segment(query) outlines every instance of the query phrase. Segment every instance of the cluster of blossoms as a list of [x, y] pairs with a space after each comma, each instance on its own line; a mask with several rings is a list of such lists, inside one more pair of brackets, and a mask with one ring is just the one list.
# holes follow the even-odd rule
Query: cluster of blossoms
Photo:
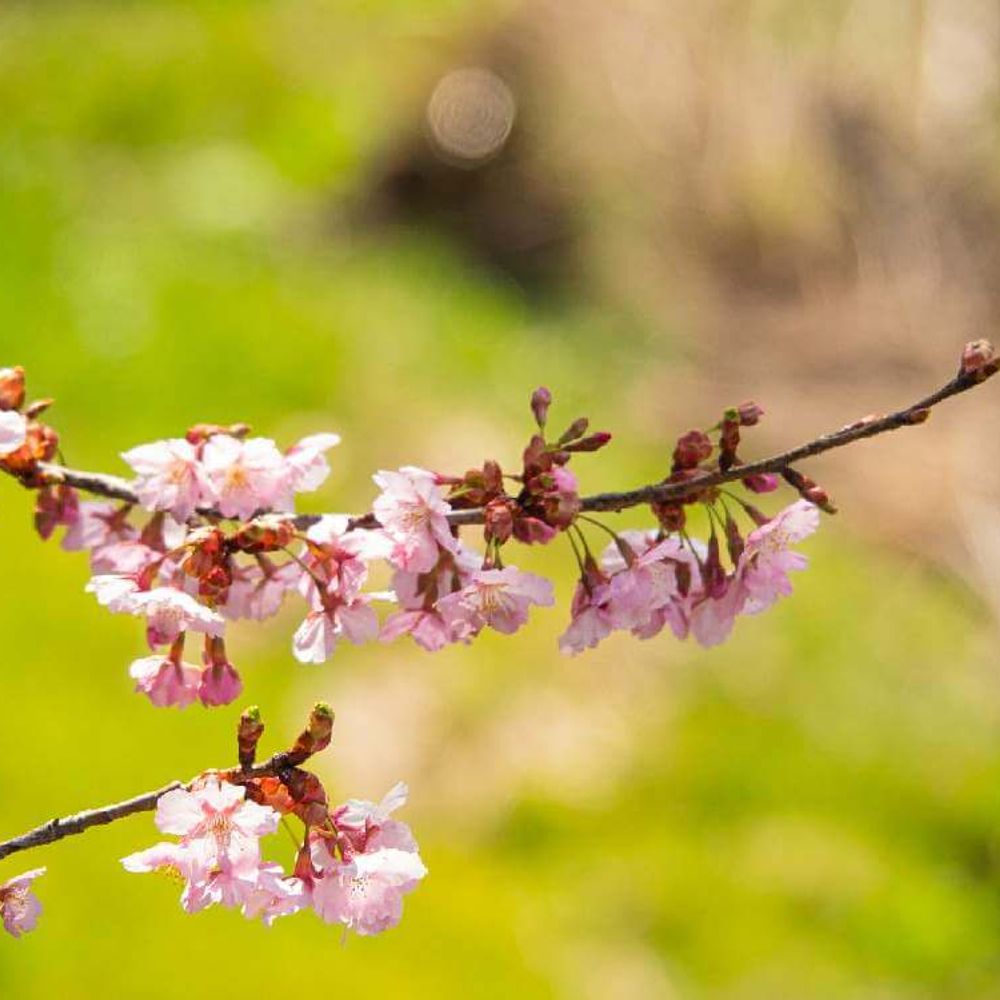
[[[559, 436], [546, 436], [551, 394], [541, 387], [531, 397], [535, 425], [516, 473], [506, 474], [494, 459], [461, 475], [445, 475], [410, 466], [373, 475], [378, 493], [365, 516], [294, 514], [295, 494], [318, 488], [330, 472], [325, 453], [340, 440], [334, 433], [312, 435], [283, 452], [268, 438], [250, 437], [247, 425], [198, 424], [183, 437], [141, 445], [122, 454], [135, 476], [112, 491], [128, 499], [87, 501], [46, 467], [58, 447], [57, 433], [36, 419], [50, 401], [25, 407], [23, 370], [7, 368], [0, 377], [0, 418], [10, 418], [9, 453], [0, 455], [0, 466], [37, 490], [36, 525], [44, 538], [64, 526], [63, 548], [89, 551], [93, 575], [86, 588], [110, 611], [144, 618], [150, 655], [138, 657], [129, 668], [136, 687], [156, 706], [225, 705], [240, 695], [243, 681], [226, 653], [224, 633], [231, 620], [270, 618], [291, 594], [305, 601], [306, 613], [292, 640], [293, 655], [302, 663], [322, 663], [343, 639], [356, 644], [409, 636], [428, 652], [471, 641], [486, 628], [510, 635], [526, 623], [531, 607], [554, 604], [552, 583], [504, 562], [509, 542], [543, 546], [564, 535], [572, 547], [580, 575], [560, 649], [572, 654], [593, 646], [617, 629], [650, 639], [668, 625], [675, 636], [711, 645], [726, 639], [738, 614], [759, 612], [790, 591], [788, 571], [804, 566], [804, 558], [789, 549], [818, 526], [817, 508], [832, 509], [825, 492], [791, 467], [780, 473], [802, 498], [771, 519], [731, 491], [699, 485], [707, 473], [737, 466], [741, 431], [758, 423], [763, 411], [752, 402], [726, 411], [714, 429], [689, 432], [678, 438], [667, 483], [681, 489], [678, 501], [649, 504], [657, 527], [618, 534], [587, 514], [570, 461], [578, 454], [599, 451], [611, 440], [607, 432], [589, 433], [587, 418], [577, 419]], [[687, 510], [693, 506], [707, 510], [711, 534], [705, 543], [688, 535]], [[776, 475], [743, 476], [742, 486], [751, 493], [769, 493], [780, 485]], [[596, 527], [614, 536], [603, 555], [594, 556], [586, 533]], [[482, 524], [484, 550], [476, 551], [460, 536], [462, 524]], [[375, 564], [389, 568], [390, 589], [366, 589]], [[201, 635], [201, 663], [184, 660], [185, 643], [190, 633]], [[745, 538], [736, 521], [742, 515], [753, 523]], [[378, 602], [393, 605], [382, 621], [376, 611]]]
[[[471, 641], [486, 628], [510, 635], [526, 623], [531, 607], [554, 604], [552, 584], [504, 562], [507, 543], [546, 544], [565, 536], [580, 572], [560, 648], [571, 655], [594, 646], [617, 630], [648, 640], [664, 630], [711, 647], [727, 638], [739, 614], [757, 614], [791, 592], [790, 573], [805, 567], [805, 558], [792, 548], [818, 528], [819, 510], [834, 511], [826, 493], [790, 461], [926, 419], [932, 406], [997, 374], [1000, 360], [987, 340], [966, 345], [957, 377], [922, 401], [896, 413], [865, 418], [781, 456], [747, 467], [738, 456], [742, 433], [759, 422], [763, 411], [752, 402], [727, 410], [713, 428], [689, 431], [677, 440], [669, 473], [660, 483], [627, 493], [581, 498], [570, 462], [576, 454], [601, 450], [611, 439], [580, 418], [553, 440], [546, 433], [551, 394], [542, 387], [530, 399], [536, 425], [516, 473], [505, 473], [495, 460], [455, 477], [412, 467], [378, 472], [372, 512], [361, 517], [294, 514], [294, 495], [318, 488], [330, 471], [324, 454], [340, 440], [333, 433], [309, 436], [282, 453], [270, 439], [250, 437], [247, 426], [196, 425], [184, 437], [142, 445], [123, 454], [135, 475], [132, 482], [68, 470], [52, 461], [61, 456], [58, 433], [39, 419], [52, 401], [26, 402], [23, 369], [0, 369], [0, 469], [36, 493], [35, 526], [44, 539], [62, 526], [64, 548], [89, 552], [93, 575], [86, 588], [110, 611], [144, 618], [151, 655], [137, 658], [129, 673], [154, 706], [223, 705], [238, 697], [243, 685], [225, 650], [224, 633], [229, 620], [273, 617], [290, 593], [303, 599], [308, 610], [293, 639], [293, 653], [304, 664], [328, 660], [342, 637], [354, 643], [408, 636], [428, 651]], [[332, 809], [321, 781], [300, 765], [330, 743], [334, 714], [320, 703], [292, 747], [256, 765], [256, 748], [264, 728], [256, 708], [243, 712], [237, 733], [239, 768], [206, 772], [192, 783], [51, 823], [0, 845], [0, 857], [155, 805], [158, 829], [176, 837], [122, 859], [129, 872], [167, 872], [183, 881], [182, 906], [191, 913], [219, 903], [266, 922], [305, 909], [358, 934], [375, 934], [399, 923], [404, 897], [427, 875], [411, 831], [392, 814], [407, 801], [405, 785], [396, 785], [380, 803], [352, 799]], [[0, 922], [15, 937], [33, 929], [41, 908], [32, 888], [42, 867], [0, 883]], [[303, 825], [290, 870], [264, 857], [260, 840], [295, 818]], [[614, 531], [590, 513], [648, 504], [655, 524], [646, 530]], [[759, 495], [775, 491], [783, 479], [800, 498], [770, 518], [725, 484]], [[183, 660], [186, 637], [193, 632], [204, 637], [201, 665]], [[387, 566], [391, 590], [366, 590], [375, 563]], [[483, 552], [465, 545], [460, 528], [483, 526]], [[708, 538], [692, 537], [689, 510], [704, 511]], [[596, 557], [586, 534], [598, 528], [613, 538]], [[377, 600], [396, 606], [382, 621], [373, 608]], [[104, 498], [82, 502], [78, 488]]]
[[[241, 770], [206, 774], [188, 786], [167, 792], [158, 799], [154, 821], [161, 832], [179, 837], [127, 856], [121, 861], [127, 872], [166, 872], [183, 882], [181, 906], [192, 914], [215, 904], [240, 910], [245, 917], [271, 923], [275, 918], [311, 908], [325, 921], [366, 936], [395, 926], [401, 918], [403, 896], [417, 886], [427, 872], [409, 827], [390, 815], [407, 801], [406, 785], [397, 784], [380, 803], [353, 799], [331, 810], [321, 782], [297, 763], [328, 745], [333, 716], [325, 706], [318, 705], [294, 747], [265, 769], [272, 772], [260, 777], [252, 776], [253, 753], [263, 728], [255, 709], [244, 712], [240, 727]], [[293, 815], [303, 822], [305, 831], [290, 875], [279, 864], [262, 858], [260, 840]]]

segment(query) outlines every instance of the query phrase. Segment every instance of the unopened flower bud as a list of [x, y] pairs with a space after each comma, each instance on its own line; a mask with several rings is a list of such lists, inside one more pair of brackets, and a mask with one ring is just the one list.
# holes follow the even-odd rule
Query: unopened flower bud
[[589, 419], [585, 417], [580, 417], [574, 421], [560, 437], [556, 443], [560, 446], [580, 438], [585, 434], [589, 426]]
[[326, 748], [331, 740], [333, 723], [335, 718], [334, 713], [328, 704], [319, 701], [312, 709], [306, 729], [301, 732], [288, 754], [288, 760], [291, 765], [297, 766], [314, 754]]
[[684, 506], [680, 504], [658, 503], [652, 503], [651, 507], [663, 530], [668, 533], [679, 531], [686, 525], [686, 512]]
[[754, 401], [746, 401], [737, 408], [738, 419], [741, 426], [752, 426], [756, 425], [764, 414], [764, 410]]
[[673, 455], [673, 467], [674, 471], [694, 468], [711, 455], [713, 448], [712, 443], [707, 434], [698, 430], [692, 430], [678, 438]]
[[242, 713], [239, 721], [237, 733], [238, 755], [240, 766], [244, 769], [250, 768], [255, 761], [257, 745], [264, 731], [264, 727], [260, 711], [258, 706], [250, 706]]
[[484, 509], [485, 538], [487, 542], [494, 541], [502, 545], [512, 536], [514, 522], [512, 506], [514, 501], [507, 498], [496, 498], [488, 503]]
[[837, 513], [837, 509], [824, 489], [816, 484], [811, 478], [789, 466], [781, 471], [782, 477], [799, 492], [800, 496], [829, 514]]
[[544, 430], [547, 420], [548, 411], [552, 401], [552, 396], [550, 390], [544, 386], [536, 389], [532, 395], [531, 400], [531, 408], [536, 422], [540, 430]]
[[982, 371], [994, 361], [995, 355], [993, 346], [989, 340], [979, 339], [965, 344], [961, 358], [960, 373], [968, 375]]
[[612, 438], [611, 432], [597, 432], [574, 442], [564, 445], [564, 450], [568, 452], [593, 452], [599, 450], [608, 444]]
[[778, 476], [768, 473], [754, 473], [743, 478], [742, 482], [745, 487], [752, 492], [760, 494], [772, 492], [778, 488], [779, 484]]
[[0, 369], [0, 410], [19, 410], [23, 404], [25, 397], [25, 372], [22, 365]]

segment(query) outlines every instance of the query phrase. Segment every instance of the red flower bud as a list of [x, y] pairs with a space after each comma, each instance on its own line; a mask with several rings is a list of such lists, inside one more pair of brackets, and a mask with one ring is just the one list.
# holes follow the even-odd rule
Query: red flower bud
[[741, 426], [752, 426], [756, 425], [764, 414], [764, 410], [756, 403], [752, 401], [746, 401], [737, 408], [738, 419]]
[[593, 452], [599, 450], [608, 444], [612, 438], [611, 432], [597, 432], [574, 442], [564, 445], [564, 451], [569, 452]]
[[686, 524], [686, 512], [684, 506], [679, 504], [653, 503], [651, 507], [661, 526], [665, 532], [669, 533], [681, 530]]
[[976, 373], [987, 367], [994, 360], [995, 354], [993, 346], [988, 339], [979, 339], [965, 345], [961, 358], [960, 373], [966, 375]]
[[745, 487], [752, 492], [760, 494], [772, 492], [778, 488], [779, 484], [778, 477], [769, 473], [754, 473], [743, 478], [742, 482]]
[[531, 400], [531, 408], [536, 422], [540, 430], [544, 430], [547, 420], [548, 411], [552, 401], [552, 396], [550, 390], [544, 386], [536, 389], [532, 395]]
[[678, 438], [673, 455], [673, 468], [675, 472], [684, 469], [692, 469], [711, 455], [713, 448], [712, 442], [704, 432], [697, 430], [692, 430]]
[[485, 537], [487, 542], [495, 541], [501, 545], [508, 541], [513, 532], [514, 523], [513, 510], [514, 501], [507, 498], [496, 498], [486, 505], [484, 511]]

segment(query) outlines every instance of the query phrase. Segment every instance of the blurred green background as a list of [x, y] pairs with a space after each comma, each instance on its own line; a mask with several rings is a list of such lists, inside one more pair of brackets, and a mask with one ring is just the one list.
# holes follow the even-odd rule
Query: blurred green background
[[[834, 425], [929, 385], [923, 361], [946, 373], [962, 341], [990, 318], [990, 193], [995, 170], [995, 72], [945, 125], [927, 125], [927, 87], [905, 89], [933, 57], [940, 6], [776, 3], [712, 4], [677, 16], [661, 40], [657, 4], [509, 4], [414, 0], [168, 3], [7, 2], [0, 11], [0, 362], [27, 366], [31, 395], [57, 397], [52, 415], [71, 465], [124, 472], [116, 453], [203, 420], [246, 420], [284, 445], [315, 429], [343, 433], [331, 478], [309, 509], [362, 510], [371, 499], [370, 471], [410, 462], [459, 471], [488, 455], [513, 463], [529, 429], [528, 394], [542, 382], [556, 393], [555, 421], [586, 414], [618, 434], [612, 448], [578, 462], [585, 491], [638, 484], [664, 474], [673, 436], [751, 394], [775, 415], [760, 444], [781, 442]], [[910, 468], [935, 469], [923, 499], [952, 482], [923, 432], [868, 446], [871, 477], [831, 463], [829, 488], [851, 500], [807, 548], [814, 562], [792, 598], [717, 649], [618, 638], [575, 660], [556, 654], [573, 580], [569, 549], [521, 552], [518, 564], [555, 577], [562, 606], [539, 613], [522, 633], [428, 656], [412, 645], [342, 649], [322, 668], [300, 667], [289, 654], [297, 607], [269, 626], [237, 628], [232, 649], [275, 748], [294, 734], [311, 702], [327, 698], [339, 712], [335, 742], [319, 767], [333, 795], [378, 798], [399, 778], [412, 786], [407, 812], [431, 872], [392, 933], [351, 941], [307, 914], [264, 929], [223, 910], [183, 915], [170, 882], [125, 875], [116, 859], [157, 838], [148, 815], [0, 863], [0, 880], [46, 863], [38, 933], [0, 941], [0, 998], [369, 995], [399, 997], [983, 998], [1000, 996], [1000, 701], [990, 597], [947, 569], [962, 531], [931, 501], [915, 505]], [[27, 494], [1, 482], [5, 594], [0, 606], [0, 836], [231, 761], [235, 710], [159, 712], [131, 692], [126, 665], [144, 649], [136, 622], [104, 613], [84, 591], [86, 561], [33, 536]], [[509, 145], [490, 163], [455, 162], [429, 141], [422, 107], [441, 72], [489, 64], [518, 101]], [[774, 101], [733, 117], [734, 94], [718, 83], [739, 51], [749, 101], [761, 79], [824, 121], [819, 99], [845, 79], [882, 188], [844, 181], [842, 156], [797, 127], [774, 133]], [[940, 209], [945, 188], [933, 152], [972, 130], [979, 139], [948, 165], [980, 228], [948, 208], [926, 233], [960, 232], [984, 268], [976, 293], [930, 265], [957, 244], [900, 237], [892, 221]], [[709, 79], [719, 91], [693, 102], [715, 146], [666, 128], [653, 101]], [[727, 120], [755, 138], [749, 159], [716, 156]], [[490, 113], [458, 108], [453, 119], [492, 135]], [[940, 420], [954, 434], [976, 403], [963, 399]], [[967, 309], [948, 306], [920, 276], [933, 273]], [[966, 56], [946, 80], [960, 83], [978, 64]], [[865, 303], [879, 319], [844, 332]], [[946, 32], [945, 57], [967, 50]], [[618, 95], [613, 117], [594, 93]], [[903, 256], [878, 236], [896, 232]], [[902, 156], [909, 186], [893, 182]], [[625, 120], [635, 141], [614, 138]]]

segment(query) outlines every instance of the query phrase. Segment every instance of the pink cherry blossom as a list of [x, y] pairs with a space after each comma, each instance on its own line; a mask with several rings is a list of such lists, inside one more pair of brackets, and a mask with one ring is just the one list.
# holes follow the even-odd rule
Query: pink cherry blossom
[[804, 539], [816, 531], [819, 525], [819, 509], [806, 500], [799, 500], [783, 510], [763, 526], [757, 528], [747, 536], [745, 548], [736, 571], [746, 592], [745, 613], [757, 613], [771, 606], [779, 597], [791, 595], [792, 587], [787, 574], [792, 571], [804, 569], [807, 564], [806, 556], [790, 550], [789, 546]]
[[406, 851], [417, 852], [417, 844], [407, 823], [392, 818], [392, 814], [407, 803], [408, 787], [404, 782], [397, 782], [378, 804], [366, 800], [350, 799], [334, 812], [335, 823], [354, 851], [369, 851], [380, 848], [394, 848]]
[[189, 594], [172, 587], [157, 587], [151, 590], [135, 592], [123, 598], [121, 604], [122, 609], [134, 615], [147, 617], [147, 638], [151, 647], [172, 642], [184, 631], [195, 631], [213, 635], [221, 635], [225, 627], [225, 619], [216, 612], [206, 607]]
[[202, 669], [196, 666], [168, 656], [152, 655], [135, 660], [130, 666], [129, 673], [136, 682], [136, 691], [144, 693], [155, 706], [184, 708], [198, 698], [202, 681]]
[[277, 829], [280, 816], [274, 809], [246, 799], [243, 787], [209, 777], [198, 787], [191, 789], [174, 789], [159, 798], [154, 822], [162, 832], [180, 836], [182, 845], [188, 848], [204, 870], [255, 872], [260, 860], [259, 838]]
[[552, 586], [550, 582], [533, 574], [523, 572], [512, 566], [501, 569], [478, 570], [465, 587], [440, 599], [437, 606], [445, 622], [459, 634], [466, 630], [473, 634], [486, 625], [505, 634], [513, 634], [527, 621], [529, 608], [533, 604], [548, 606], [554, 603]]
[[309, 612], [293, 636], [293, 654], [301, 663], [321, 663], [330, 658], [339, 639], [343, 636], [356, 645], [378, 638], [378, 618], [365, 598], [358, 598], [348, 603], [335, 602], [329, 609], [321, 607]]
[[429, 572], [437, 565], [439, 548], [454, 552], [457, 543], [445, 518], [450, 508], [444, 497], [444, 491], [431, 472], [414, 467], [404, 467], [397, 471], [381, 471], [372, 478], [382, 491], [373, 504], [373, 511], [393, 545], [391, 560], [397, 568], [417, 573]]
[[202, 466], [207, 477], [209, 494], [213, 503], [225, 517], [248, 518], [259, 510], [277, 509], [290, 511], [293, 505], [289, 471], [284, 458], [272, 440], [260, 437], [243, 440], [224, 434], [216, 434], [209, 438], [202, 450]]
[[700, 592], [694, 597], [688, 617], [690, 632], [702, 647], [711, 647], [722, 643], [729, 637], [736, 618], [743, 610], [746, 599], [746, 591], [739, 579], [730, 577], [725, 592], [717, 596], [713, 596]]
[[[606, 570], [614, 569], [608, 582], [607, 611], [614, 626], [620, 629], [632, 629], [644, 627], [654, 612], [670, 602], [678, 593], [675, 567], [666, 559], [690, 558], [675, 539], [669, 538], [649, 546], [648, 539], [643, 539], [640, 533], [630, 533], [632, 542], [622, 537], [631, 561], [627, 564], [621, 552], [614, 543], [610, 544], [602, 562]], [[621, 559], [621, 568], [616, 567]]]
[[245, 894], [242, 904], [242, 914], [249, 919], [259, 918], [269, 927], [277, 917], [289, 915], [309, 905], [311, 898], [309, 890], [301, 879], [285, 875], [280, 865], [269, 863], [261, 865], [257, 872], [257, 877], [251, 889]]
[[180, 904], [187, 913], [196, 913], [215, 903], [233, 907], [242, 906], [254, 891], [257, 883], [257, 867], [249, 865], [238, 869], [209, 868], [195, 847], [184, 843], [160, 842], [147, 849], [129, 855], [122, 859], [123, 868], [132, 873], [164, 873], [185, 882]]
[[386, 619], [379, 634], [379, 639], [387, 643], [405, 635], [410, 635], [417, 644], [429, 652], [435, 652], [454, 642], [463, 641], [436, 610], [417, 610], [393, 613]]
[[94, 549], [91, 554], [91, 569], [96, 574], [122, 574], [136, 576], [155, 563], [163, 559], [163, 554], [141, 542], [136, 540], [113, 541]]
[[120, 504], [107, 501], [83, 501], [79, 503], [77, 519], [68, 528], [62, 539], [61, 545], [66, 551], [97, 550], [113, 542], [127, 541], [137, 538], [138, 532], [127, 520]]
[[[301, 557], [309, 572], [301, 574], [299, 584], [300, 592], [314, 606], [321, 606], [324, 599], [335, 597], [344, 602], [351, 602], [359, 595], [368, 575], [368, 563], [375, 559], [389, 557], [391, 546], [380, 531], [351, 530], [349, 519], [344, 515], [326, 515], [308, 529], [307, 536], [309, 543]], [[317, 586], [317, 582], [324, 584], [322, 595]]]
[[126, 612], [131, 598], [139, 589], [135, 576], [122, 574], [101, 574], [91, 578], [85, 586], [85, 591], [94, 594], [99, 604], [114, 612]]
[[281, 609], [285, 596], [299, 586], [303, 573], [302, 567], [293, 561], [277, 566], [261, 558], [263, 565], [235, 566], [233, 583], [229, 587], [226, 603], [218, 609], [228, 619], [248, 618], [261, 621], [273, 616]]
[[608, 610], [609, 589], [605, 581], [587, 579], [586, 584], [583, 580], [577, 585], [571, 605], [571, 623], [559, 639], [559, 649], [565, 654], [574, 655], [596, 646], [614, 630], [613, 619]]
[[226, 652], [224, 640], [217, 636], [208, 636], [206, 640], [203, 658], [205, 666], [202, 672], [198, 689], [198, 696], [205, 707], [226, 705], [236, 699], [242, 691], [243, 684], [239, 674], [229, 661]]
[[617, 628], [630, 629], [633, 635], [643, 639], [653, 638], [667, 624], [678, 638], [684, 639], [688, 632], [687, 618], [690, 601], [681, 593], [677, 578], [678, 568], [685, 568], [689, 577], [698, 577], [698, 563], [694, 554], [673, 537], [659, 539], [657, 531], [624, 531], [619, 536], [632, 557], [630, 566], [615, 541], [609, 544], [602, 555], [601, 565], [609, 576], [604, 608], [608, 623]]
[[24, 445], [27, 434], [27, 420], [22, 414], [14, 410], [0, 411], [0, 457], [15, 452]]
[[205, 706], [220, 706], [229, 704], [238, 698], [243, 689], [243, 683], [239, 674], [230, 662], [210, 664], [202, 671], [198, 691], [198, 697]]
[[393, 848], [382, 848], [369, 853], [355, 854], [349, 862], [335, 862], [324, 869], [321, 877], [315, 881], [312, 891], [312, 903], [320, 917], [328, 923], [339, 923], [360, 935], [370, 935], [382, 932], [398, 924], [402, 915], [403, 895], [412, 890], [426, 874], [427, 870], [417, 853]]
[[285, 459], [291, 488], [296, 492], [307, 492], [317, 489], [325, 480], [331, 471], [324, 452], [340, 444], [341, 438], [335, 433], [319, 433], [302, 438], [286, 452]]
[[42, 908], [32, 889], [33, 881], [47, 872], [45, 867], [28, 871], [7, 881], [0, 886], [0, 919], [5, 930], [15, 938], [34, 929]]
[[184, 439], [169, 439], [135, 447], [122, 454], [123, 458], [137, 474], [134, 487], [141, 503], [149, 510], [167, 511], [180, 521], [186, 520], [205, 499], [210, 486], [193, 445]]

